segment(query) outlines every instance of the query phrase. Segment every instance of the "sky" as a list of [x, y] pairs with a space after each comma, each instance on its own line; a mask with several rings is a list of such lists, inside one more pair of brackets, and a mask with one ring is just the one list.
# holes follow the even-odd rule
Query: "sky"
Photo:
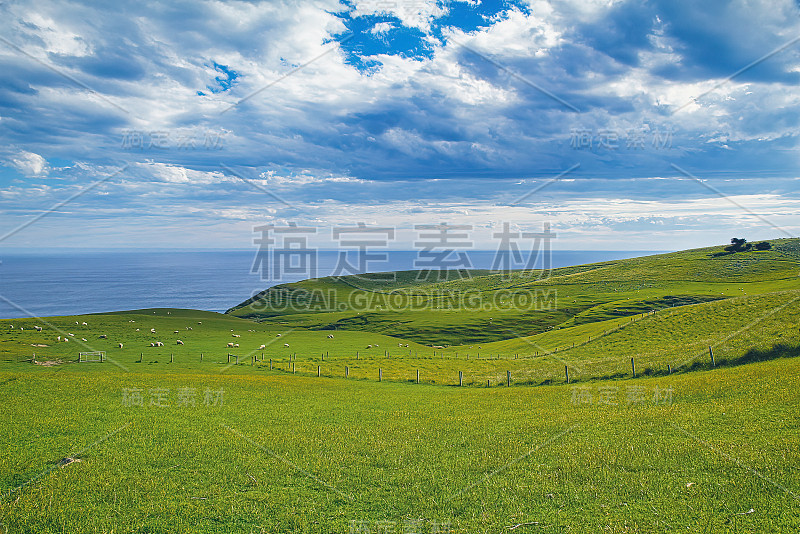
[[800, 230], [799, 138], [800, 110], [800, 9], [796, 0], [642, 0], [506, 0], [328, 0], [295, 2], [137, 1], [2, 1], [0, 11], [0, 247], [153, 248], [252, 248], [262, 225], [314, 227], [313, 244], [334, 249], [333, 229], [360, 224], [395, 229], [390, 248], [412, 249], [423, 224], [465, 225], [469, 247], [492, 249], [494, 233], [506, 223], [515, 231], [540, 233], [547, 222], [557, 236], [553, 246], [566, 250], [674, 250], [725, 243], [734, 236], [755, 240], [795, 236]]

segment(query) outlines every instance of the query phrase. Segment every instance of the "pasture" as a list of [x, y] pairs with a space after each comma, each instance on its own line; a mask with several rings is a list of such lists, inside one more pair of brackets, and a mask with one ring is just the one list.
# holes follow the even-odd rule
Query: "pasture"
[[[279, 311], [255, 300], [224, 314], [192, 310], [160, 309], [0, 321], [0, 444], [0, 523], [4, 532], [522, 532], [788, 532], [800, 529], [799, 361], [797, 240], [783, 240], [771, 251], [717, 258], [702, 250], [557, 270], [551, 278], [533, 281], [483, 272], [468, 280], [413, 281], [414, 298], [440, 299], [444, 293], [479, 291], [487, 303], [504, 304], [495, 293], [525, 284], [557, 291], [556, 309], [444, 307], [442, 300], [421, 310], [388, 309], [386, 300], [373, 300], [369, 310], [340, 307], [361, 293], [386, 295], [363, 280], [313, 280], [273, 290], [291, 294], [299, 288], [348, 286], [347, 294], [333, 292], [337, 310], [300, 308]], [[78, 352], [105, 351], [105, 363], [77, 363]], [[400, 272], [392, 284], [408, 288], [410, 275]]]

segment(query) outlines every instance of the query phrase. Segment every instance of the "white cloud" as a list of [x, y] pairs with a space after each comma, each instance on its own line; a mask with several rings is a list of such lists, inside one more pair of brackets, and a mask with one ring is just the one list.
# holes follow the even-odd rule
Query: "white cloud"
[[6, 161], [8, 165], [13, 167], [26, 177], [44, 177], [48, 175], [50, 171], [50, 167], [44, 157], [35, 153], [22, 150], [15, 155], [8, 157]]

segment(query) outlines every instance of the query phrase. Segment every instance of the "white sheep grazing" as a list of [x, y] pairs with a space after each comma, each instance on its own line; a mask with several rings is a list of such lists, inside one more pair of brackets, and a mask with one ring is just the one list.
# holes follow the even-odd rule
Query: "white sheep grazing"
[[137, 332], [141, 330], [138, 328], [136, 328], [135, 331], [137, 331]]
[[102, 339], [107, 339], [107, 335], [103, 334], [105, 335], [100, 335], [99, 338]]
[[232, 334], [232, 337], [238, 338], [241, 337], [240, 335], [236, 334]]
[[372, 345], [367, 345], [366, 349], [367, 348], [368, 349], [372, 348]]
[[63, 342], [68, 342], [69, 340], [69, 338], [65, 337], [63, 340]]
[[121, 348], [119, 349], [123, 348], [123, 343], [119, 343], [118, 346], [118, 348]]
[[181, 340], [177, 340], [176, 343], [178, 345], [184, 345], [183, 341]]
[[228, 348], [233, 348], [234, 344], [235, 343], [230, 342], [226, 344]]
[[69, 333], [70, 338], [71, 337], [75, 337], [76, 336], [72, 333]]
[[84, 326], [88, 326], [89, 325], [85, 322], [82, 322], [83, 327]]
[[284, 345], [285, 348], [288, 348], [289, 346], [288, 342], [287, 344], [286, 342]]
[[162, 347], [164, 346], [164, 343], [159, 341], [157, 341], [156, 344], [157, 346]]
[[35, 330], [40, 332], [42, 331], [42, 327], [38, 326], [34, 326]]
[[235, 348], [238, 348], [239, 346], [238, 342], [237, 344], [236, 342], [234, 345]]
[[153, 328], [151, 328], [150, 332], [152, 333], [156, 333], [156, 330]]
[[326, 337], [329, 339], [333, 339], [334, 337], [334, 335], [332, 334], [330, 334]]
[[75, 321], [75, 324], [77, 325], [80, 323], [77, 321]]
[[61, 341], [61, 336], [57, 336], [57, 341], [61, 342], [59, 341]]
[[177, 330], [176, 330], [172, 333], [177, 334], [180, 332]]
[[201, 322], [196, 323], [199, 325], [200, 325], [203, 323]]
[[279, 333], [275, 336], [277, 337], [281, 337], [282, 334]]
[[264, 345], [263, 343], [261, 346], [260, 344], [259, 350], [264, 350], [266, 347], [265, 343]]
[[82, 342], [87, 342], [89, 341], [85, 338], [81, 338]]

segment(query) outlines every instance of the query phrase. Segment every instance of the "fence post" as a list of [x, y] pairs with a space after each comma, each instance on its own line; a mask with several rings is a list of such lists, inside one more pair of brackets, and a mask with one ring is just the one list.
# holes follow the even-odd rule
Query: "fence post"
[[295, 362], [292, 362], [292, 373], [294, 374], [296, 369], [295, 368]]
[[318, 373], [317, 374], [319, 378], [321, 375], [321, 368], [318, 364], [318, 370], [317, 368]]
[[201, 363], [203, 360], [203, 353], [201, 353], [200, 358]]
[[711, 346], [709, 346], [709, 352], [711, 360], [712, 366], [713, 367], [715, 367], [715, 362], [714, 357], [713, 350]]
[[491, 387], [490, 386], [490, 381], [491, 380], [487, 379], [487, 388]]
[[668, 364], [668, 374], [672, 375], [671, 374], [672, 372], [670, 364]]
[[239, 363], [239, 358], [237, 354], [235, 357], [236, 358], [236, 362], [235, 362], [237, 366]]
[[348, 378], [349, 374], [349, 367], [347, 366], [345, 366], [345, 378]]
[[420, 374], [418, 368], [416, 371], [416, 383], [419, 384], [420, 382]]
[[270, 370], [273, 370], [273, 361], [274, 360], [270, 359]]
[[459, 371], [459, 385], [460, 387], [463, 386], [463, 372], [461, 371]]
[[631, 362], [632, 372], [633, 378], [636, 378], [635, 362], [633, 357], [631, 358]]
[[171, 356], [170, 363], [173, 363], [174, 361], [174, 354], [170, 353], [172, 354], [169, 356]]
[[382, 380], [382, 370], [383, 369], [379, 368], [379, 372], [378, 377], [379, 382], [383, 381]]
[[507, 386], [510, 387], [511, 383], [511, 375], [510, 371], [507, 371]]
[[143, 361], [143, 353], [140, 353], [140, 358], [139, 363], [142, 363]]
[[231, 357], [230, 353], [228, 353], [227, 358], [227, 363], [230, 363], [230, 355]]
[[570, 382], [569, 376], [568, 367], [566, 364], [564, 367], [565, 371], [566, 383], [569, 384]]
[[357, 350], [356, 354], [356, 358], [358, 361], [359, 357], [359, 353]]

